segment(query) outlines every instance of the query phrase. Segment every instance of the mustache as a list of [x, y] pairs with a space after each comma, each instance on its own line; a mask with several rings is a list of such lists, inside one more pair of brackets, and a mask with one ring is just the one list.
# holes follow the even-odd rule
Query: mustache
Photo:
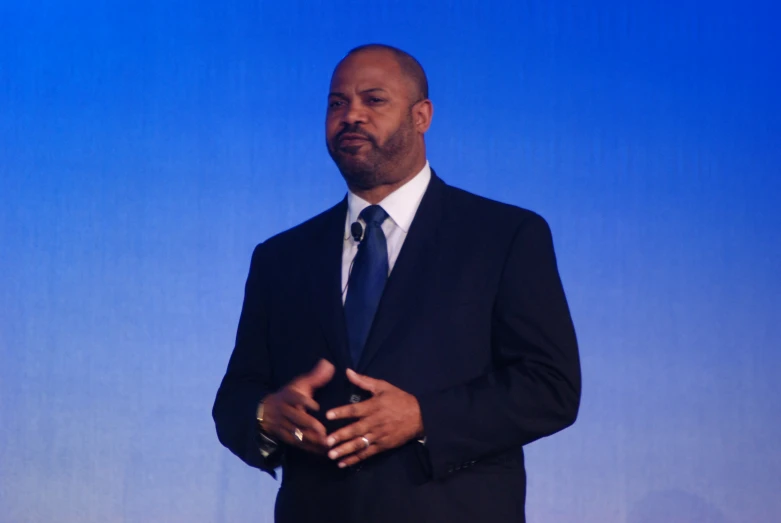
[[365, 138], [372, 143], [376, 145], [376, 142], [373, 136], [361, 129], [357, 126], [347, 126], [341, 131], [336, 135], [335, 140], [336, 142], [340, 141], [345, 134], [356, 134], [361, 136]]

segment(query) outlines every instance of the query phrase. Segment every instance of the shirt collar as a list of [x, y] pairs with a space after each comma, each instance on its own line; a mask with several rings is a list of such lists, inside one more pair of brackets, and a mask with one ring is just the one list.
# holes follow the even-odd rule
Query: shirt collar
[[[424, 166], [413, 178], [390, 194], [379, 203], [396, 225], [406, 234], [410, 227], [431, 178], [431, 170], [428, 160]], [[350, 226], [357, 220], [362, 210], [371, 204], [348, 190], [348, 211], [344, 239], [349, 239], [351, 235]]]

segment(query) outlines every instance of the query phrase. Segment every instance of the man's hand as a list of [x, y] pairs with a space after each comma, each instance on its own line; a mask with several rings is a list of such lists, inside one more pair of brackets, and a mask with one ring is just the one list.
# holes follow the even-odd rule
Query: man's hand
[[423, 424], [417, 399], [411, 395], [385, 381], [364, 376], [348, 369], [347, 376], [350, 381], [359, 387], [372, 393], [373, 397], [365, 401], [332, 409], [326, 415], [327, 419], [359, 418], [355, 422], [339, 430], [328, 436], [326, 443], [333, 448], [327, 455], [332, 459], [340, 459], [339, 467], [343, 468], [354, 464], [380, 452], [401, 446], [410, 439], [423, 437]]
[[[278, 391], [267, 396], [263, 401], [264, 411], [262, 429], [279, 441], [318, 454], [324, 454], [329, 449], [325, 442], [326, 436], [326, 431], [323, 425], [306, 411], [319, 411], [319, 405], [313, 398], [315, 390], [327, 384], [333, 376], [335, 369], [333, 365], [325, 359], [321, 359], [311, 371], [294, 379], [287, 385]], [[294, 436], [297, 428], [303, 435], [302, 442]]]

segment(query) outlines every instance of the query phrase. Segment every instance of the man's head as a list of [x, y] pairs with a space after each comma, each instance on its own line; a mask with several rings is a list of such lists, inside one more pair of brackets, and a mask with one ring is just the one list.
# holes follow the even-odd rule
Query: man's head
[[361, 191], [368, 191], [380, 186], [401, 185], [425, 165], [425, 151], [424, 134], [430, 126], [433, 109], [428, 97], [428, 86], [424, 70], [413, 57], [398, 49], [380, 44], [371, 44], [353, 49], [339, 62], [332, 76], [326, 116], [326, 139], [328, 150], [351, 189]]

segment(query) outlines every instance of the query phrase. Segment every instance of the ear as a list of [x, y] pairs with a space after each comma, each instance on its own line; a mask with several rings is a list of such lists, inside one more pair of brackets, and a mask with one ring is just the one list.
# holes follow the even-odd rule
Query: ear
[[412, 108], [412, 114], [413, 122], [417, 131], [422, 134], [426, 132], [430, 127], [433, 115], [433, 103], [428, 99], [424, 99], [416, 103]]

